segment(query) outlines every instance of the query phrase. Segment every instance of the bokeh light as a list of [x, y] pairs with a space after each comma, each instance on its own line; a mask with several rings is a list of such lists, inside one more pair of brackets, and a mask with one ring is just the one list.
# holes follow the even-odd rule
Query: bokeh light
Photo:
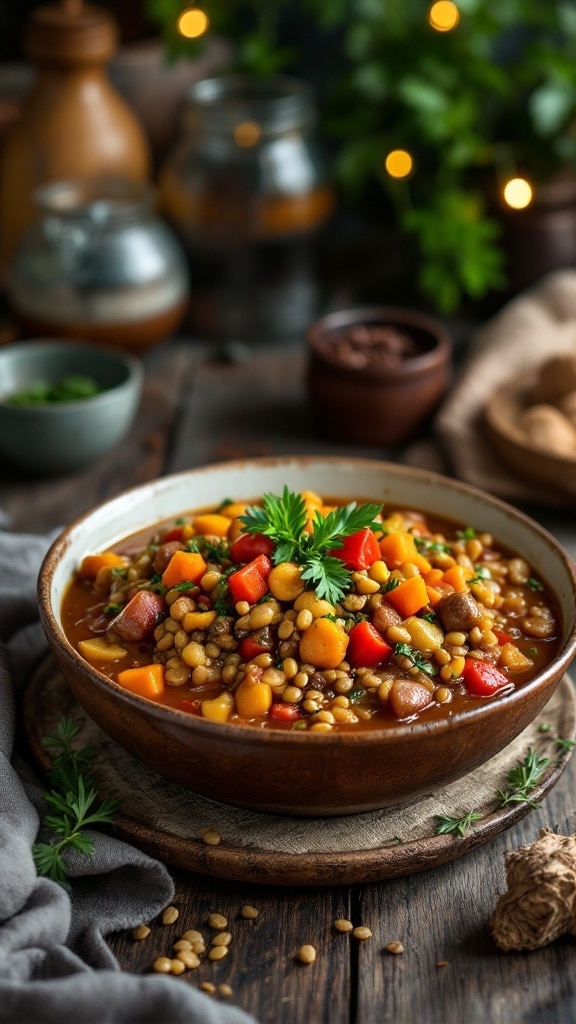
[[529, 182], [523, 178], [517, 177], [509, 180], [505, 185], [503, 191], [504, 200], [508, 206], [514, 209], [523, 209], [530, 205], [533, 197], [533, 190]]
[[412, 172], [414, 166], [412, 156], [406, 150], [400, 149], [396, 149], [389, 152], [385, 160], [385, 168], [388, 174], [393, 178], [400, 179], [408, 177]]
[[197, 38], [205, 34], [209, 26], [209, 20], [207, 15], [201, 8], [195, 7], [190, 7], [182, 11], [177, 22], [177, 30], [179, 34], [186, 38]]
[[245, 121], [237, 124], [234, 130], [234, 139], [237, 145], [244, 148], [248, 148], [254, 146], [259, 142], [261, 135], [261, 131], [260, 127], [256, 122], [250, 121]]
[[458, 25], [460, 19], [460, 15], [457, 5], [451, 0], [436, 0], [429, 9], [428, 14], [428, 20], [431, 27], [437, 31], [442, 32], [447, 32], [453, 29]]

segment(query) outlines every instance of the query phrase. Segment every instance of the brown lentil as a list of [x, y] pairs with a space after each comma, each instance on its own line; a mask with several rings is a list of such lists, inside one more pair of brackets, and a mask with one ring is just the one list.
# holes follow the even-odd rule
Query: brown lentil
[[225, 932], [220, 932], [213, 937], [211, 941], [212, 946], [229, 946], [232, 940], [232, 936], [230, 932], [224, 931]]
[[215, 994], [217, 990], [215, 985], [213, 983], [205, 981], [200, 984], [200, 989], [205, 992], [209, 994]]
[[372, 932], [370, 928], [366, 926], [361, 925], [354, 928], [352, 933], [354, 937], [358, 939], [363, 941], [368, 939], [372, 937]]
[[354, 926], [353, 926], [352, 922], [347, 919], [343, 918], [339, 918], [334, 921], [334, 926], [336, 930], [343, 933], [352, 931]]
[[209, 927], [220, 930], [226, 929], [228, 923], [226, 918], [222, 915], [218, 913], [213, 913], [209, 915], [208, 921]]
[[136, 940], [140, 941], [146, 938], [150, 935], [151, 931], [150, 927], [146, 924], [142, 924], [134, 928], [132, 932], [132, 937]]
[[227, 956], [229, 950], [227, 946], [220, 945], [218, 946], [212, 946], [208, 952], [208, 959], [212, 961], [218, 961], [222, 959]]
[[215, 830], [211, 828], [204, 830], [201, 837], [203, 842], [207, 845], [216, 846], [220, 844], [221, 840], [221, 835]]
[[179, 910], [174, 906], [170, 904], [163, 912], [161, 918], [162, 924], [167, 925], [173, 924], [177, 920], [179, 916]]
[[254, 919], [258, 917], [260, 912], [258, 909], [253, 906], [249, 905], [245, 905], [240, 909], [240, 914], [243, 918], [248, 919]]
[[401, 955], [404, 951], [404, 946], [400, 941], [394, 940], [387, 943], [386, 950], [390, 953], [394, 955]]
[[184, 949], [178, 951], [175, 958], [176, 959], [181, 961], [187, 969], [192, 970], [197, 968], [201, 963], [199, 955], [191, 949]]
[[224, 997], [231, 997], [233, 994], [233, 990], [231, 986], [225, 983], [223, 983], [218, 986], [218, 994]]
[[296, 957], [304, 964], [312, 964], [316, 958], [316, 950], [314, 946], [310, 944], [304, 944], [300, 946]]
[[164, 956], [160, 956], [153, 962], [152, 966], [152, 970], [157, 973], [164, 973], [166, 974], [171, 972], [171, 968], [172, 962], [171, 958]]

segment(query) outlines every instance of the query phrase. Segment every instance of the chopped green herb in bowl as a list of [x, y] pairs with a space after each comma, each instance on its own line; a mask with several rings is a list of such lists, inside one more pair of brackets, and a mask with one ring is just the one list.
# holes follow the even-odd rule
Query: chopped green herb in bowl
[[79, 374], [70, 374], [52, 382], [41, 380], [35, 382], [28, 387], [8, 395], [7, 400], [10, 405], [25, 405], [75, 401], [87, 399], [101, 393], [105, 388], [91, 377]]

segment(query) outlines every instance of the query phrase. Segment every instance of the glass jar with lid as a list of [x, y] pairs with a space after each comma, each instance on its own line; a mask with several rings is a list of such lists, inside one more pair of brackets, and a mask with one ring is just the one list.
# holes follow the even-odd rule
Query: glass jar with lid
[[256, 340], [300, 333], [314, 314], [318, 288], [314, 268], [314, 241], [329, 219], [334, 205], [334, 190], [329, 182], [317, 129], [314, 96], [306, 83], [284, 76], [263, 80], [236, 75], [201, 80], [190, 88], [183, 118], [183, 135], [169, 155], [159, 175], [158, 188], [160, 210], [181, 236], [190, 260], [196, 295], [190, 309], [193, 325], [200, 333], [244, 340]]
[[17, 248], [8, 276], [7, 295], [24, 332], [29, 335], [71, 337], [107, 343], [134, 350], [144, 350], [173, 333], [181, 323], [189, 300], [189, 270], [181, 241], [155, 210], [153, 189], [148, 185], [120, 180], [95, 182], [61, 181], [41, 187], [35, 195], [39, 214]]

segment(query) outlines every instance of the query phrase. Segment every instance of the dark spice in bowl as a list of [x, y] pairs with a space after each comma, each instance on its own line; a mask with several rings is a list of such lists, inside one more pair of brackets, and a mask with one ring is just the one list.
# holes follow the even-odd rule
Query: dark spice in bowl
[[384, 307], [369, 307], [334, 312], [313, 323], [308, 333], [308, 392], [319, 429], [344, 441], [373, 446], [397, 447], [408, 442], [423, 428], [439, 405], [446, 391], [450, 377], [452, 345], [448, 332], [439, 321], [415, 311]]

